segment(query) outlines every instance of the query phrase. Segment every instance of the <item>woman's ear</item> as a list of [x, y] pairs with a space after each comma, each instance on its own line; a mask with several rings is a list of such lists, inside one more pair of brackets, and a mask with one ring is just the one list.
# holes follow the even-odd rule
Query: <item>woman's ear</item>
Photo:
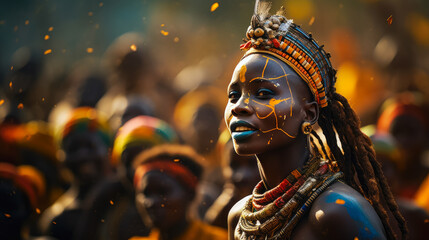
[[319, 115], [319, 105], [314, 101], [310, 102], [306, 102], [304, 106], [306, 114], [305, 120], [313, 125], [313, 124], [317, 123]]

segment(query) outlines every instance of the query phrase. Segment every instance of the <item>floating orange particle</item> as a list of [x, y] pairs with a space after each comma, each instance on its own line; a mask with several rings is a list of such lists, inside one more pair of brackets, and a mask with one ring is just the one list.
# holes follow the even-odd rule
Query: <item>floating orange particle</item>
[[0, 106], [4, 104], [4, 99], [1, 99], [0, 102]]
[[45, 55], [52, 53], [52, 49], [49, 49], [45, 51], [44, 54]]
[[345, 204], [345, 201], [341, 199], [337, 199], [335, 202], [336, 204], [343, 205]]
[[110, 201], [110, 204], [113, 205], [114, 205], [114, 203], [111, 199]]
[[354, 240], [359, 240], [359, 238], [357, 237], [355, 237]]
[[44, 103], [45, 99], [43, 96], [41, 99]]
[[13, 70], [14, 67], [12, 65], [10, 69]]
[[164, 27], [165, 25], [166, 24], [161, 24], [161, 27]]
[[88, 16], [93, 16], [93, 12], [88, 12]]
[[29, 20], [26, 20], [25, 23], [25, 25], [28, 25], [29, 24]]
[[4, 216], [8, 218], [12, 217], [11, 216], [10, 214], [6, 213], [4, 213]]
[[181, 160], [179, 159], [174, 159], [174, 162], [179, 162]]
[[93, 52], [93, 48], [88, 48], [86, 49], [87, 53], [92, 53]]
[[162, 35], [167, 36], [169, 35], [169, 32], [162, 30], [160, 31]]
[[387, 22], [390, 26], [392, 24], [393, 20], [393, 16], [391, 15], [387, 18]]
[[315, 19], [314, 15], [310, 20], [309, 22], [309, 26], [312, 26], [315, 20]]
[[105, 4], [102, 2], [101, 2], [99, 3], [99, 7], [101, 7]]
[[177, 37], [175, 37], [174, 40], [175, 43], [179, 42], [181, 40]]
[[131, 50], [133, 51], [137, 51], [137, 46], [134, 44], [133, 43], [130, 47]]
[[429, 219], [425, 219], [424, 222], [425, 223], [429, 223]]
[[37, 208], [35, 209], [37, 214], [40, 214], [41, 212], [39, 208]]
[[17, 107], [19, 109], [23, 109], [24, 107], [25, 106], [21, 103], [19, 103]]
[[12, 80], [9, 84], [9, 86], [11, 89], [13, 84], [12, 83]]
[[215, 3], [213, 3], [211, 7], [211, 12], [213, 12], [219, 7], [219, 3], [217, 2]]
[[44, 38], [44, 40], [47, 40], [51, 37], [49, 35], [45, 35]]
[[50, 32], [53, 31], [53, 27], [52, 26], [48, 28], [49, 33]]
[[56, 222], [55, 221], [52, 222], [55, 226]]

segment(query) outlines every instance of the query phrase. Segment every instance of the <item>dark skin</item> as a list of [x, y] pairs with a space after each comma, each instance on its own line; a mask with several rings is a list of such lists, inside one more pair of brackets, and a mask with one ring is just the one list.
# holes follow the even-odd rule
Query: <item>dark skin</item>
[[[317, 103], [311, 98], [311, 93], [306, 84], [291, 68], [281, 61], [269, 55], [261, 54], [253, 54], [243, 59], [237, 66], [228, 89], [229, 101], [225, 111], [225, 119], [232, 136], [236, 152], [241, 155], [255, 155], [260, 162], [260, 172], [262, 173], [265, 185], [269, 188], [276, 186], [295, 169], [301, 167], [309, 157], [310, 153], [307, 136], [302, 133], [301, 126], [303, 122], [317, 123], [319, 111]], [[356, 191], [342, 182], [337, 182], [331, 186], [316, 199], [309, 212], [299, 223], [292, 233], [292, 239], [353, 239], [357, 237], [361, 239], [386, 239], [382, 223], [372, 206]], [[231, 210], [228, 217], [228, 223], [229, 239], [237, 239], [234, 233], [240, 215], [248, 196], [237, 203]]]
[[194, 192], [185, 187], [174, 178], [167, 174], [154, 170], [145, 174], [136, 189], [136, 206], [145, 223], [160, 230], [160, 234], [161, 240], [175, 239], [186, 230], [189, 223], [187, 216], [188, 210], [194, 198], [195, 194]]

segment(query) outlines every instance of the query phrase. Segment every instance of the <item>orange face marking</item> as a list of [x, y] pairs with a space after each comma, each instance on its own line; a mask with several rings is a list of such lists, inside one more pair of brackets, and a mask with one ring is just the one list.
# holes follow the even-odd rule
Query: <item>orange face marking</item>
[[240, 70], [239, 77], [240, 81], [244, 83], [246, 81], [245, 74], [247, 70], [247, 67], [244, 65], [243, 65]]

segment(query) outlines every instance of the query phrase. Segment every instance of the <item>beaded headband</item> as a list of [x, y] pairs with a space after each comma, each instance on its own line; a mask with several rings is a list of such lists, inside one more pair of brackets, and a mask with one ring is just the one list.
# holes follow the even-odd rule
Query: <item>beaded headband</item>
[[282, 16], [283, 8], [275, 15], [269, 17], [269, 11], [271, 7], [271, 3], [266, 1], [257, 0], [255, 6], [255, 12], [251, 20], [251, 24], [248, 29], [246, 35], [245, 43], [239, 47], [243, 50], [248, 50], [243, 58], [256, 53], [263, 53], [272, 55], [286, 63], [289, 66], [307, 83], [317, 102], [322, 108], [328, 106], [326, 94], [335, 82], [335, 71], [332, 67], [330, 60], [330, 54], [324, 51], [323, 46], [319, 46], [312, 36], [304, 31], [297, 25], [293, 23], [293, 20], [289, 20]]

